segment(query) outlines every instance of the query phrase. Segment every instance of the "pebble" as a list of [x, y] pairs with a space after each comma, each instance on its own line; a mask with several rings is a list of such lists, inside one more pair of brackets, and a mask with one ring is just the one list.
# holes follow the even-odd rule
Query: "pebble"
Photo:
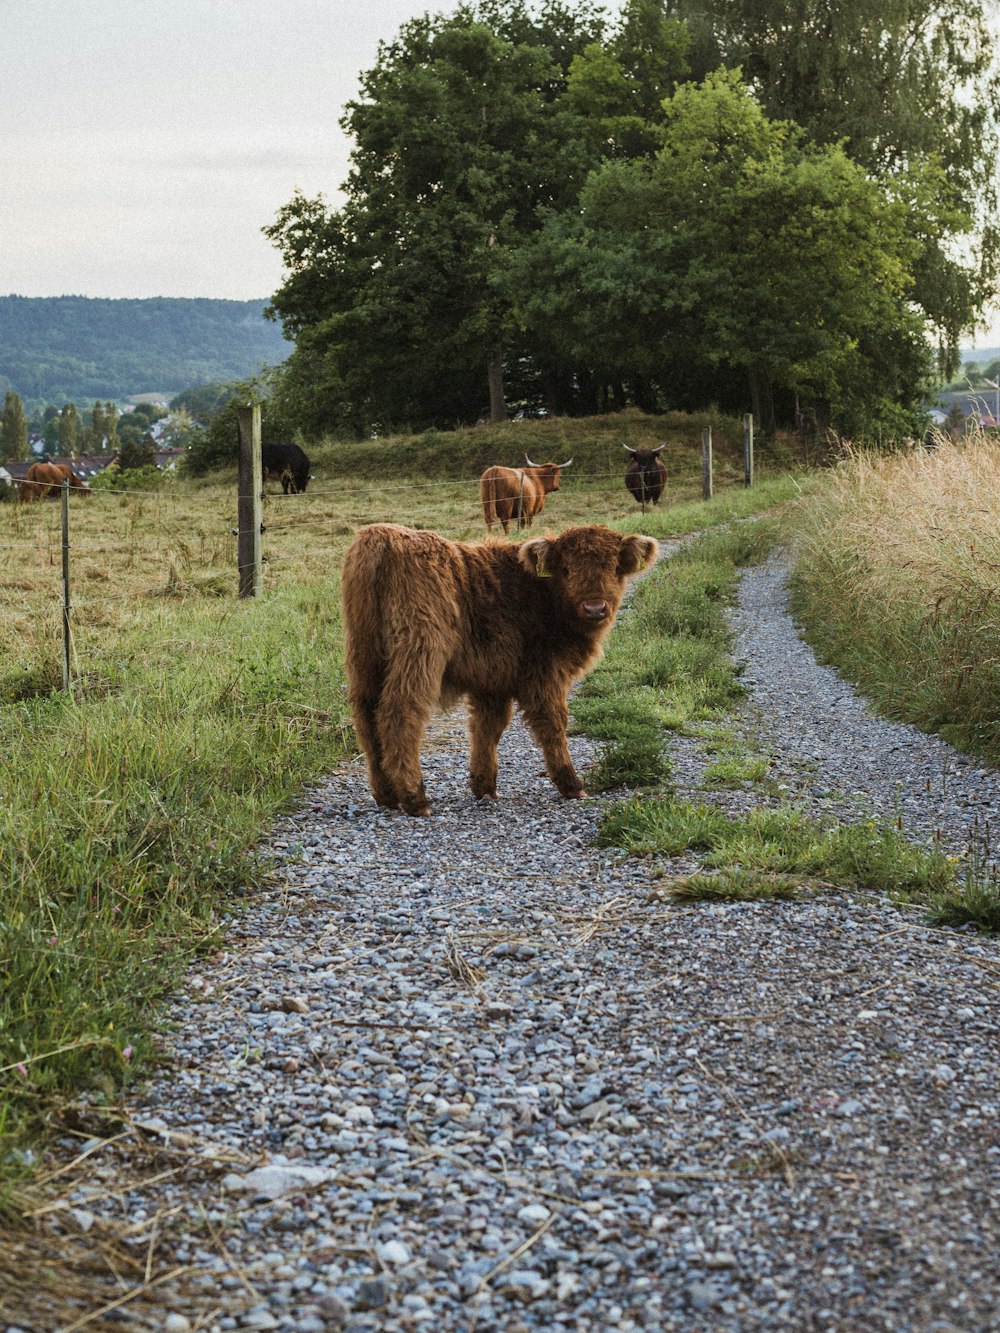
[[[154, 1278], [183, 1263], [188, 1271], [143, 1293], [142, 1326], [174, 1333], [269, 1328], [279, 1333], [528, 1330], [760, 1333], [778, 1328], [1000, 1331], [997, 1113], [1000, 1108], [998, 941], [931, 928], [877, 892], [855, 895], [823, 888], [801, 902], [668, 905], [658, 889], [701, 864], [693, 852], [659, 862], [595, 846], [609, 798], [565, 803], [554, 793], [523, 725], [515, 721], [500, 744], [500, 801], [479, 804], [468, 795], [463, 718], [455, 714], [431, 725], [424, 760], [432, 815], [418, 820], [375, 808], [359, 760], [317, 783], [273, 830], [271, 884], [225, 921], [225, 984], [199, 963], [200, 987], [182, 986], [163, 1015], [171, 1062], [129, 1103], [129, 1133], [91, 1151], [73, 1171], [73, 1207], [93, 1215], [93, 1231], [125, 1226], [141, 1270], [152, 1253]], [[940, 824], [960, 846], [973, 809], [1000, 814], [996, 774], [868, 712], [835, 674], [817, 666], [787, 618], [780, 563], [748, 571], [734, 622], [750, 695], [734, 725], [768, 745], [776, 788], [704, 793], [699, 778], [709, 758], [697, 736], [669, 736], [678, 789], [739, 811], [784, 796], [819, 812], [901, 809], [915, 834]], [[595, 757], [595, 742], [570, 737], [578, 765]], [[122, 1294], [109, 1280], [104, 1303]]]

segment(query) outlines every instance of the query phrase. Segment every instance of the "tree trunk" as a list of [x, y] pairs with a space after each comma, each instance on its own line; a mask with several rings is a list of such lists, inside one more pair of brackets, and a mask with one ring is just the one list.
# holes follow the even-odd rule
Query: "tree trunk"
[[776, 426], [773, 400], [769, 378], [766, 372], [754, 368], [749, 371], [752, 411], [759, 432], [769, 436], [773, 436]]
[[655, 414], [658, 410], [657, 393], [649, 376], [636, 374], [632, 382], [632, 391], [637, 406], [646, 414]]
[[583, 416], [596, 414], [599, 410], [598, 391], [592, 373], [585, 369], [580, 369], [577, 374], [577, 379], [579, 392], [577, 414]]
[[507, 419], [504, 388], [502, 349], [498, 347], [494, 351], [488, 363], [488, 376], [490, 403], [490, 423], [500, 422]]

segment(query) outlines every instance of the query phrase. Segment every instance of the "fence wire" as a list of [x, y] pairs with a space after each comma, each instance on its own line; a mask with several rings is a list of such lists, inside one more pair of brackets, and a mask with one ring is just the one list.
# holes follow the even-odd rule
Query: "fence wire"
[[[131, 604], [139, 617], [144, 606], [190, 597], [220, 599], [221, 621], [236, 612], [238, 576], [236, 550], [238, 496], [235, 488], [221, 510], [201, 508], [199, 491], [179, 490], [171, 482], [148, 488], [99, 486], [84, 496], [74, 488], [69, 489], [71, 584], [68, 608], [63, 604], [60, 571], [64, 545], [60, 531], [61, 505], [46, 502], [0, 504], [0, 526], [7, 529], [0, 544], [0, 650], [18, 651], [17, 624], [50, 622], [67, 611], [72, 615], [74, 660], [98, 636], [115, 632], [99, 622], [103, 610], [121, 625], [120, 609]], [[357, 525], [375, 520], [420, 524], [430, 518], [438, 527], [464, 530], [483, 524], [478, 475], [441, 479], [384, 481], [376, 478], [310, 487], [306, 493], [263, 491], [262, 534], [265, 569], [286, 580], [298, 565], [329, 561]], [[620, 469], [563, 474], [559, 490], [549, 494], [539, 523], [559, 523], [562, 501], [602, 498], [632, 514], [639, 510], [624, 487], [625, 464]], [[462, 510], [445, 515], [433, 507], [439, 497]], [[93, 515], [102, 514], [103, 532], [93, 532]], [[16, 570], [17, 586], [4, 586], [11, 571]], [[595, 521], [578, 510], [572, 521]], [[668, 467], [667, 484], [680, 480]], [[222, 579], [231, 579], [231, 589], [220, 590]]]

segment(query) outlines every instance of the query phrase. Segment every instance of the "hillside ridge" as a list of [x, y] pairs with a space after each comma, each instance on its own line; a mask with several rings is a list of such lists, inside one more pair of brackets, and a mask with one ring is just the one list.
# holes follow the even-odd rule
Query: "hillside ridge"
[[31, 297], [0, 295], [0, 395], [13, 389], [30, 409], [44, 404], [74, 401], [80, 406], [97, 399], [122, 399], [152, 387], [173, 393], [203, 383], [244, 379], [284, 360], [291, 349], [278, 324], [265, 319], [266, 299], [239, 301], [217, 298], [100, 298], [77, 296]]

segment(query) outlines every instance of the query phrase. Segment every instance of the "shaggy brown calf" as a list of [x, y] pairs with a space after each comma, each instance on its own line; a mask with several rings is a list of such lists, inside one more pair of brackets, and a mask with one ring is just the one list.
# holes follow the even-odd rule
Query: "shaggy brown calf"
[[486, 469], [481, 476], [480, 489], [487, 531], [492, 532], [494, 522], [501, 522], [505, 535], [512, 521], [529, 527], [534, 516], [542, 511], [546, 494], [559, 489], [560, 469], [571, 466], [573, 459], [563, 464], [546, 463], [536, 466], [525, 453], [528, 468], [518, 469], [495, 466]]
[[656, 448], [638, 450], [622, 445], [632, 455], [626, 468], [625, 481], [626, 487], [637, 502], [642, 504], [649, 503], [656, 504], [662, 494], [666, 480], [666, 468], [658, 456], [665, 444]]
[[64, 478], [69, 481], [70, 489], [77, 490], [88, 495], [92, 493], [90, 488], [76, 475], [68, 464], [36, 462], [29, 467], [26, 479], [19, 484], [19, 502], [28, 502], [50, 496], [58, 496]]
[[559, 536], [514, 543], [461, 543], [388, 523], [361, 528], [346, 554], [343, 571], [343, 601], [349, 698], [358, 738], [366, 756], [372, 792], [378, 804], [421, 816], [430, 812], [418, 756], [426, 724], [434, 706], [447, 708], [463, 697], [470, 703], [470, 787], [477, 798], [496, 797], [498, 744], [517, 703], [544, 754], [548, 775], [565, 798], [586, 796], [566, 745], [569, 687], [598, 660], [630, 577], [653, 564], [658, 544], [647, 536], [623, 536], [599, 525], [570, 528]]

